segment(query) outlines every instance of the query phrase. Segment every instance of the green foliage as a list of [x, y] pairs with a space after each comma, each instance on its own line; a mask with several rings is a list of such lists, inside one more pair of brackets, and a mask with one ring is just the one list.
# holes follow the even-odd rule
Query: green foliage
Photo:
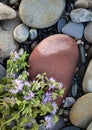
[[[40, 116], [44, 116], [48, 114], [49, 113], [53, 112], [52, 115], [54, 112], [54, 121], [57, 121], [58, 119], [57, 115], [56, 114], [58, 107], [56, 103], [53, 101], [59, 96], [63, 96], [64, 92], [64, 90], [62, 87], [62, 83], [57, 82], [52, 78], [47, 79], [46, 73], [40, 74], [37, 75], [35, 79], [36, 80], [31, 81], [27, 80], [29, 79], [28, 75], [29, 76], [28, 72], [26, 71], [26, 67], [28, 67], [26, 60], [28, 56], [28, 54], [24, 53], [23, 55], [19, 55], [17, 54], [19, 53], [15, 52], [10, 55], [10, 59], [7, 62], [7, 72], [6, 77], [0, 80], [0, 130], [25, 130], [27, 126], [28, 128], [29, 126], [30, 130], [38, 130], [39, 126], [36, 119]], [[22, 70], [21, 74], [17, 77], [19, 78], [15, 78], [14, 73]], [[40, 125], [46, 125], [45, 120], [46, 119], [42, 119]]]

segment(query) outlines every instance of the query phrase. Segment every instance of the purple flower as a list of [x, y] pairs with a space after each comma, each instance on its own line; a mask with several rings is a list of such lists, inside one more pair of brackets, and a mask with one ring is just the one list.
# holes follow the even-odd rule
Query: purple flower
[[61, 89], [62, 89], [63, 85], [62, 81], [61, 84], [60, 82], [58, 88]]
[[25, 82], [25, 86], [31, 87], [31, 84], [29, 82]]
[[49, 89], [48, 90], [54, 89], [56, 87], [54, 85], [50, 85]]
[[51, 128], [51, 125], [52, 117], [48, 116], [45, 116], [45, 120], [46, 128], [47, 129]]
[[56, 114], [58, 108], [56, 103], [54, 102], [52, 102], [53, 111], [50, 113], [55, 114]]
[[22, 80], [17, 79], [13, 81], [14, 89], [10, 89], [9, 92], [13, 94], [17, 94], [17, 93], [22, 91], [24, 84]]
[[49, 81], [54, 82], [55, 82], [55, 80], [52, 76], [50, 79], [49, 77]]
[[24, 96], [24, 97], [25, 100], [29, 100], [33, 98], [34, 97], [34, 93], [32, 92], [28, 93], [30, 94]]
[[48, 92], [45, 93], [47, 94], [43, 95], [43, 103], [46, 104], [48, 102], [52, 101], [52, 94]]
[[19, 57], [18, 53], [15, 51], [16, 52], [11, 52], [11, 53], [10, 56], [11, 54], [11, 59], [14, 61], [16, 61]]

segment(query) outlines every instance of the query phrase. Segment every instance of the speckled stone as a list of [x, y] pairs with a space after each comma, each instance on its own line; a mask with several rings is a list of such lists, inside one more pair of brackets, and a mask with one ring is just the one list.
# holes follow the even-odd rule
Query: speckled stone
[[92, 93], [88, 94], [87, 94], [79, 98], [75, 103], [72, 108], [70, 112], [70, 119], [71, 123], [75, 126], [77, 126], [81, 128], [85, 128], [83, 129], [87, 128], [88, 125], [92, 119]]
[[[51, 36], [45, 39], [41, 42], [40, 42], [38, 46], [34, 49], [29, 58], [28, 63], [31, 67], [29, 69], [30, 79], [32, 79], [39, 73], [46, 72], [48, 77], [52, 77], [56, 79], [57, 81], [62, 82], [63, 82], [64, 86], [66, 86], [65, 92], [65, 96], [66, 96], [69, 90], [73, 74], [75, 70], [77, 61], [78, 59], [78, 50], [76, 42], [74, 39], [66, 35], [62, 34], [58, 34]], [[57, 101], [58, 104], [61, 104], [62, 99], [60, 97]]]
[[86, 93], [92, 93], [92, 70], [91, 72], [92, 68], [92, 60], [91, 60], [87, 68], [86, 72], [84, 76], [83, 83], [83, 91]]
[[84, 34], [85, 39], [89, 42], [92, 43], [92, 22], [88, 23], [85, 27]]
[[92, 21], [92, 12], [86, 9], [82, 8], [77, 8], [79, 9], [73, 9], [70, 14], [71, 20], [76, 23], [79, 23]]
[[22, 0], [20, 4], [19, 10], [19, 14], [22, 21], [27, 25], [34, 28], [45, 28], [50, 26], [56, 23], [62, 14], [65, 8], [65, 0], [56, 0], [58, 1], [54, 0], [29, 0], [25, 1], [27, 0]]

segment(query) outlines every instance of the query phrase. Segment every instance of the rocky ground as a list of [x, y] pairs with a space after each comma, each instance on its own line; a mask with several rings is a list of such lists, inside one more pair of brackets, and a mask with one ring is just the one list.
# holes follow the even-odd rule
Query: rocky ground
[[[5, 77], [6, 69], [6, 62], [9, 57], [10, 52], [15, 50], [20, 51], [27, 51], [27, 53], [31, 54], [29, 58], [28, 63], [32, 66], [29, 70], [30, 75], [30, 79], [33, 79], [38, 72], [46, 71], [49, 77], [53, 76], [57, 81], [62, 81], [65, 87], [66, 86], [65, 94], [64, 96], [65, 98], [62, 102], [62, 99], [58, 99], [57, 101], [59, 105], [62, 103], [62, 108], [61, 106], [58, 113], [60, 116], [58, 123], [54, 124], [52, 122], [52, 128], [48, 130], [92, 130], [92, 85], [92, 59], [91, 61], [92, 55], [92, 44], [91, 46], [92, 40], [92, 0], [0, 0], [0, 78]], [[43, 126], [38, 130], [46, 130]]]

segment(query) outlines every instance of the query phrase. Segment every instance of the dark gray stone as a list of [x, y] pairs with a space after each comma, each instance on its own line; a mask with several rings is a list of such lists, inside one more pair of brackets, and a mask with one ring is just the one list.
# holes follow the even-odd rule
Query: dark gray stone
[[81, 23], [75, 23], [71, 21], [63, 27], [62, 30], [63, 33], [71, 36], [78, 39], [81, 39], [83, 35], [84, 25]]
[[6, 75], [6, 71], [4, 67], [0, 64], [0, 79], [1, 79]]
[[74, 126], [70, 126], [68, 127], [67, 127], [61, 130], [82, 130], [79, 128]]
[[62, 30], [63, 27], [66, 23], [66, 19], [65, 18], [61, 18], [58, 22], [57, 27], [57, 29], [59, 33], [63, 31]]
[[71, 94], [74, 98], [75, 97], [77, 96], [78, 86], [77, 80], [74, 80], [73, 85], [72, 83]]

